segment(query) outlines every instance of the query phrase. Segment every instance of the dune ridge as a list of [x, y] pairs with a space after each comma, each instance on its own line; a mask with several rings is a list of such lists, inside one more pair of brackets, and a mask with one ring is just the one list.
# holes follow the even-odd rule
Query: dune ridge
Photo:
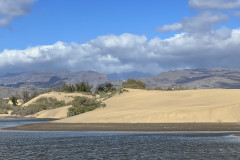
[[67, 103], [73, 100], [75, 98], [73, 97], [80, 96], [91, 97], [89, 98], [93, 97], [90, 95], [79, 93], [72, 93], [56, 92], [48, 92], [50, 93], [45, 93], [38, 96], [34, 98], [27, 102], [28, 103], [23, 104], [23, 106], [27, 106], [33, 103], [39, 99], [43, 97], [51, 98], [55, 98], [60, 101], [65, 101]]
[[[92, 97], [93, 96], [80, 93], [72, 93], [54, 92], [50, 92], [38, 96], [26, 103], [22, 106], [24, 107], [34, 103], [34, 102], [43, 97], [51, 98], [55, 98], [60, 101], [63, 101], [67, 103], [72, 101], [76, 96], [83, 96], [87, 97], [92, 98]], [[32, 118], [50, 118], [59, 119], [66, 118], [68, 113], [68, 108], [72, 107], [70, 106], [72, 105], [68, 105], [61, 107], [50, 110], [45, 110], [38, 112], [34, 114], [25, 116], [27, 118], [31, 117]], [[6, 118], [6, 115], [5, 116]]]
[[54, 121], [50, 123], [200, 123], [204, 123], [208, 122], [219, 123], [229, 122], [238, 123], [240, 122], [240, 90], [210, 89], [212, 90], [194, 90], [172, 91], [141, 90], [133, 89], [128, 89], [129, 92], [117, 95], [103, 102], [107, 105], [105, 108], [100, 108], [83, 114]]
[[70, 105], [62, 107], [61, 107], [50, 110], [43, 110], [34, 114], [26, 116], [24, 117], [28, 118], [30, 117], [39, 118], [48, 118], [59, 119], [66, 118], [68, 113], [68, 108], [69, 108], [72, 106]]

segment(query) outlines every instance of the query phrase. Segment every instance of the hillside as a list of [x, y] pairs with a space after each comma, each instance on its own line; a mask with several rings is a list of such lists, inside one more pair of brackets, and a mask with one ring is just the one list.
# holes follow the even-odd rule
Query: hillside
[[[38, 96], [28, 102], [23, 105], [23, 107], [25, 107], [32, 104], [38, 100], [39, 99], [43, 97], [50, 98], [55, 98], [59, 101], [63, 101], [66, 103], [71, 102], [74, 98], [74, 97], [78, 96], [82, 96], [92, 98], [92, 97], [93, 96], [80, 93], [73, 93], [55, 92], [49, 92], [51, 93], [46, 93]], [[43, 118], [54, 118], [58, 119], [61, 118], [65, 118], [67, 117], [68, 109], [72, 105], [67, 105], [62, 107], [61, 107], [50, 110], [44, 110], [31, 115], [26, 116], [26, 117]]]
[[69, 85], [74, 84], [78, 82], [87, 82], [92, 85], [95, 86], [105, 83], [108, 81], [107, 76], [104, 74], [92, 71], [86, 71], [74, 72], [63, 71], [59, 72], [29, 72], [23, 73], [7, 74], [1, 77], [0, 78], [0, 96], [4, 98], [6, 98], [17, 93], [20, 94], [22, 91], [27, 90], [29, 91], [42, 90], [49, 88], [60, 86], [64, 83], [68, 84]]
[[197, 122], [213, 122], [217, 123], [226, 122], [240, 122], [239, 114], [240, 116], [240, 90], [225, 90], [221, 89], [205, 90], [196, 90], [174, 91], [156, 91], [138, 90], [130, 89], [129, 92], [119, 95], [113, 97], [103, 102], [107, 105], [105, 108], [100, 108], [93, 111], [72, 117], [55, 121], [55, 123], [174, 123]]
[[[73, 106], [68, 103], [71, 102], [74, 98], [75, 97], [79, 97], [77, 96], [92, 98], [92, 95], [85, 94], [81, 93], [73, 93], [55, 92], [48, 92], [50, 93], [45, 93], [38, 96], [29, 101], [21, 106], [17, 106], [23, 108], [29, 105], [31, 105], [35, 103], [37, 101], [42, 98], [53, 98], [58, 100], [56, 101], [64, 101], [65, 103], [66, 104], [61, 107], [55, 108], [53, 109], [43, 110], [34, 114], [32, 114], [24, 116], [24, 117], [29, 118], [53, 118], [57, 119], [62, 118], [66, 118], [68, 113], [68, 108], [72, 107]], [[10, 114], [13, 112], [10, 110], [9, 109], [8, 114], [0, 114], [0, 118], [17, 117], [21, 117], [21, 116], [13, 114], [14, 115]]]
[[215, 88], [230, 89], [240, 89], [240, 69], [225, 69], [215, 68], [211, 68], [209, 69], [192, 69], [178, 70], [166, 72], [163, 72], [155, 76], [139, 79], [143, 82], [146, 83], [146, 84], [148, 88], [152, 88], [159, 87], [166, 88], [169, 86], [174, 86], [172, 87], [181, 86], [187, 87], [191, 89], [197, 88], [200, 89], [211, 89]]

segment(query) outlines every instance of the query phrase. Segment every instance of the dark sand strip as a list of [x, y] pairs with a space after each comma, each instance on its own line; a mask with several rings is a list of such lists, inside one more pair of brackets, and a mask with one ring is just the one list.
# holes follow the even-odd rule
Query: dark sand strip
[[31, 124], [20, 126], [15, 127], [5, 128], [5, 130], [19, 130], [40, 131], [240, 131], [240, 124], [236, 123], [220, 123], [222, 124], [216, 123], [88, 123], [41, 123], [39, 124]]

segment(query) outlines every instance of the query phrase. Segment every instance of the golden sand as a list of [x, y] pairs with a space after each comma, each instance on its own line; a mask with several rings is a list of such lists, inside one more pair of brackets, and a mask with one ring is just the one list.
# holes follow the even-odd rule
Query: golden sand
[[233, 122], [240, 122], [240, 90], [226, 90], [222, 89], [202, 90], [167, 91], [140, 90], [128, 89], [129, 92], [117, 95], [103, 102], [107, 105], [105, 108], [100, 108], [90, 112], [75, 116], [55, 121], [55, 123], [177, 123], [212, 122], [216, 123]]
[[70, 105], [68, 106], [66, 106], [57, 108], [50, 110], [44, 110], [36, 113], [32, 115], [24, 116], [27, 117], [42, 118], [52, 118], [57, 119], [66, 118], [67, 116], [69, 106], [70, 107], [72, 106]]
[[60, 101], [65, 101], [66, 103], [72, 101], [74, 97], [79, 96], [91, 97], [93, 96], [84, 94], [80, 93], [72, 93], [56, 92], [50, 92], [48, 93], [42, 94], [34, 98], [23, 105], [23, 106], [27, 106], [33, 103], [37, 100], [43, 97], [51, 98], [55, 98]]
[[[80, 93], [72, 93], [54, 92], [49, 92], [51, 93], [46, 93], [38, 96], [26, 103], [22, 106], [24, 107], [33, 103], [39, 99], [43, 97], [48, 97], [46, 98], [52, 97], [50, 98], [55, 98], [60, 101], [65, 101], [67, 103], [73, 100], [75, 98], [73, 97], [79, 96], [92, 97], [91, 95], [87, 95]], [[52, 118], [56, 119], [65, 118], [67, 117], [68, 109], [72, 105], [67, 105], [69, 106], [66, 106], [50, 110], [44, 110], [34, 114], [26, 116], [25, 117], [43, 118]]]

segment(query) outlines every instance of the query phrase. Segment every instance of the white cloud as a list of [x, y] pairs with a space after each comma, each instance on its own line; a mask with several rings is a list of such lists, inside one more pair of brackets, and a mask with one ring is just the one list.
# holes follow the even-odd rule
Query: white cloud
[[189, 0], [189, 5], [191, 8], [204, 9], [229, 9], [240, 8], [240, 0]]
[[[181, 33], [166, 39], [155, 38], [148, 40], [146, 36], [141, 36], [130, 34], [123, 34], [118, 36], [112, 35], [101, 36], [88, 42], [82, 44], [58, 42], [52, 45], [40, 46], [31, 47], [23, 50], [4, 50], [0, 55], [0, 73], [29, 71], [34, 70], [51, 70], [55, 71], [63, 69], [67, 69], [72, 71], [87, 70], [93, 70], [104, 73], [113, 73], [130, 72], [135, 71], [156, 74], [170, 69], [219, 67], [238, 68], [240, 67], [239, 61], [240, 57], [239, 51], [240, 49], [240, 29], [229, 29], [220, 24], [229, 20], [229, 16], [221, 12], [221, 9], [229, 9], [238, 8], [238, 1], [234, 0], [207, 0], [189, 0], [190, 7], [199, 9], [197, 16], [185, 18], [179, 22], [157, 28], [157, 31], [162, 32], [177, 31]], [[7, 8], [1, 7], [1, 3], [7, 1], [0, 0], [0, 15], [4, 15], [0, 20], [0, 26], [7, 26], [11, 20], [18, 16], [25, 15], [29, 10], [34, 0], [12, 0], [12, 2], [18, 2], [27, 6], [19, 9], [11, 8], [11, 4]]]
[[20, 16], [22, 16], [27, 15], [27, 14], [31, 9], [33, 2], [37, 1], [35, 0], [0, 0], [0, 27], [9, 27], [9, 22]]
[[162, 32], [177, 31], [198, 34], [202, 34], [208, 32], [208, 33], [212, 30], [213, 30], [214, 25], [228, 20], [228, 16], [220, 13], [202, 12], [204, 13], [201, 13], [197, 16], [189, 18], [184, 18], [181, 22], [175, 23], [172, 25], [164, 25], [163, 27], [159, 27], [158, 26], [157, 31]]
[[24, 50], [4, 50], [0, 55], [0, 73], [25, 71], [38, 70], [56, 70], [67, 69], [72, 71], [85, 70], [93, 70], [104, 73], [116, 73], [137, 71], [155, 74], [168, 70], [178, 68], [196, 68], [219, 67], [240, 68], [239, 63], [240, 55], [238, 51], [240, 50], [240, 29], [230, 30], [226, 28], [221, 28], [211, 35], [206, 35], [199, 38], [187, 33], [183, 34], [178, 34], [173, 37], [166, 39], [162, 39], [156, 38], [148, 40], [145, 36], [140, 36], [129, 34], [125, 34], [118, 36], [114, 35], [102, 36], [83, 44], [58, 42], [52, 45], [31, 47]]
[[[238, 16], [240, 15], [237, 9], [240, 8], [240, 0], [189, 0], [189, 7], [193, 9], [198, 14], [195, 16], [182, 18], [184, 19], [179, 22], [177, 22], [173, 24], [168, 25], [164, 25], [160, 27], [157, 27], [157, 31], [160, 32], [167, 32], [174, 31], [186, 33], [191, 34], [194, 36], [199, 37], [208, 35], [208, 36], [212, 35], [213, 36], [219, 36], [223, 38], [227, 38], [219, 34], [220, 33], [219, 28], [225, 28], [225, 32], [227, 31], [226, 27], [224, 27], [224, 22], [231, 20], [229, 17], [232, 15]], [[221, 30], [222, 34], [223, 30]], [[224, 36], [228, 35], [224, 34]], [[225, 11], [227, 10], [228, 12]]]
[[183, 27], [184, 26], [180, 23], [175, 23], [171, 25], [165, 25], [162, 27], [158, 27], [157, 30], [159, 32], [164, 32], [177, 31], [182, 29]]

